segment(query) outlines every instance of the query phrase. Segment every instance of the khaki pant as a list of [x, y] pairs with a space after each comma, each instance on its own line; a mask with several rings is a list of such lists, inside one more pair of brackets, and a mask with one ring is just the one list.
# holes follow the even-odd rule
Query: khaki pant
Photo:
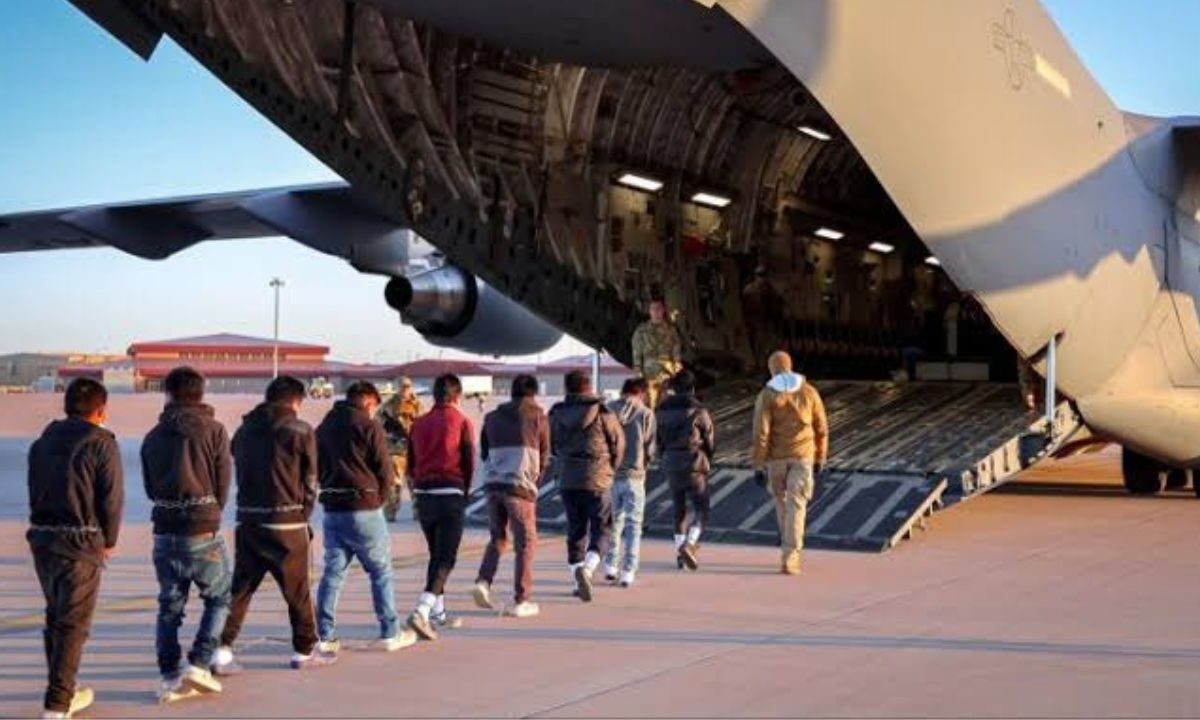
[[766, 463], [769, 491], [775, 503], [777, 521], [781, 536], [782, 569], [788, 573], [799, 572], [804, 539], [807, 505], [814, 492], [813, 466], [811, 462], [799, 459], [770, 461]]

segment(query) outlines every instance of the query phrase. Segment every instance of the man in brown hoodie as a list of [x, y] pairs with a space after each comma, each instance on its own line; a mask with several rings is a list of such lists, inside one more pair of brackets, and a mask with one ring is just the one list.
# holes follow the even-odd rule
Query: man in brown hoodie
[[792, 372], [792, 359], [785, 351], [777, 351], [769, 357], [768, 362], [771, 378], [758, 395], [754, 411], [752, 459], [755, 469], [766, 474], [766, 484], [774, 500], [782, 541], [781, 573], [792, 575], [800, 572], [807, 504], [814, 492], [814, 475], [822, 469], [828, 454], [828, 429], [824, 405], [818, 392], [803, 376]]

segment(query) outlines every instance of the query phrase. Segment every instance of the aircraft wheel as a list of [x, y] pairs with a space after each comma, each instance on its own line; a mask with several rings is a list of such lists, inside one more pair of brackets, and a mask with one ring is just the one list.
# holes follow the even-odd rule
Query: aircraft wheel
[[1191, 470], [1179, 468], [1172, 468], [1167, 471], [1165, 487], [1170, 490], [1180, 490], [1186, 488], [1191, 480], [1192, 472]]
[[1156, 460], [1140, 454], [1127, 448], [1123, 448], [1122, 457], [1122, 467], [1124, 484], [1129, 493], [1136, 495], [1151, 495], [1159, 493], [1163, 488], [1163, 478], [1166, 468]]

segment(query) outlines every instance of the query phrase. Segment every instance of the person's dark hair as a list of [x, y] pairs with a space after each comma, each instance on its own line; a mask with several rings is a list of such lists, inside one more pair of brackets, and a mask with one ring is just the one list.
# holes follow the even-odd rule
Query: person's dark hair
[[436, 403], [449, 403], [460, 397], [462, 393], [462, 385], [460, 379], [455, 374], [447, 373], [436, 378], [434, 382], [432, 394]]
[[695, 374], [688, 370], [682, 370], [671, 379], [671, 389], [677, 394], [689, 394], [695, 392], [696, 380]]
[[633, 377], [624, 381], [621, 392], [622, 396], [643, 395], [647, 394], [649, 387], [648, 381], [644, 378], [640, 377]]
[[350, 385], [346, 390], [345, 395], [347, 401], [354, 405], [362, 406], [366, 400], [372, 399], [377, 403], [381, 403], [381, 396], [377, 388], [373, 383], [366, 381], [359, 381]]
[[306, 395], [304, 383], [293, 377], [282, 375], [272, 380], [266, 388], [265, 399], [268, 403], [275, 403], [288, 404], [297, 400], [302, 401]]
[[513, 378], [511, 389], [511, 394], [513, 398], [517, 398], [532, 397], [537, 395], [539, 388], [539, 384], [536, 378], [531, 375], [525, 374], [520, 374]]
[[71, 417], [87, 418], [92, 416], [106, 406], [108, 397], [108, 392], [103, 384], [93, 379], [81, 377], [75, 379], [67, 386], [64, 397], [64, 412]]
[[574, 370], [565, 374], [564, 379], [565, 390], [569, 394], [583, 394], [592, 390], [592, 384], [589, 374], [581, 370]]
[[164, 380], [163, 386], [166, 393], [174, 403], [198, 403], [203, 400], [205, 385], [205, 379], [197, 370], [188, 366], [180, 366], [170, 371]]

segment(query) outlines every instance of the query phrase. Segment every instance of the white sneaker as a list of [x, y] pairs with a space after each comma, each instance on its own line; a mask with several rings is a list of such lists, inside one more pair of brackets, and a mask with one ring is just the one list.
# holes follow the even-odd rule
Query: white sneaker
[[494, 609], [494, 605], [490, 595], [490, 587], [485, 581], [479, 581], [475, 583], [472, 593], [474, 601], [477, 606], [483, 609]]
[[444, 610], [440, 613], [432, 613], [430, 617], [430, 621], [439, 628], [444, 629], [458, 629], [464, 627], [464, 620], [459, 616], [450, 614]]
[[290, 666], [292, 669], [299, 670], [318, 667], [334, 663], [337, 659], [337, 655], [327, 655], [317, 651], [307, 654], [303, 654], [295, 651], [290, 658]]
[[522, 602], [507, 606], [504, 611], [505, 616], [517, 618], [525, 618], [537, 616], [540, 612], [540, 608], [537, 603], [530, 601], [522, 601]]
[[591, 602], [593, 588], [591, 574], [583, 563], [581, 563], [573, 567], [573, 576], [575, 588], [578, 597], [584, 602]]
[[619, 583], [621, 588], [629, 588], [634, 584], [635, 578], [635, 573], [632, 571], [626, 571], [621, 574]]
[[618, 582], [619, 570], [616, 566], [606, 565], [604, 570], [605, 574], [605, 578], [607, 582], [612, 583]]
[[180, 679], [181, 683], [204, 693], [219, 693], [223, 691], [223, 687], [219, 680], [207, 669], [185, 663]]
[[65, 712], [48, 710], [44, 710], [39, 717], [48, 720], [52, 720], [60, 718], [70, 718], [75, 714], [84, 710], [91, 706], [94, 701], [94, 692], [91, 688], [85, 687], [81, 687], [76, 689], [68, 710]]
[[403, 628], [394, 635], [388, 638], [383, 638], [378, 641], [379, 647], [385, 652], [392, 652], [409, 647], [417, 643], [419, 639], [418, 635], [412, 630], [408, 628]]
[[220, 646], [213, 655], [211, 671], [218, 676], [225, 677], [235, 675], [241, 671], [242, 667], [237, 663], [236, 658], [231, 648], [227, 646]]
[[336, 656], [340, 651], [340, 639], [333, 639], [331, 640], [322, 640], [317, 643], [317, 652], [326, 655], [332, 655]]
[[173, 701], [182, 693], [186, 691], [181, 676], [167, 677], [165, 676], [161, 678], [158, 689], [156, 693], [156, 698], [161, 705]]

